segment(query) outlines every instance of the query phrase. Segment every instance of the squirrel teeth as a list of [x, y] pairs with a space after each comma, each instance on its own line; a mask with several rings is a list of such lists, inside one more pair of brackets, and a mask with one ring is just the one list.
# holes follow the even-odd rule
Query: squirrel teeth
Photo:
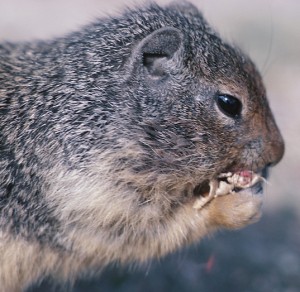
[[260, 181], [264, 181], [263, 177], [251, 171], [245, 170], [240, 172], [232, 173], [231, 172], [225, 173], [221, 173], [217, 178], [210, 181], [209, 184], [210, 189], [209, 192], [197, 197], [193, 205], [193, 209], [200, 209], [209, 202], [216, 197], [233, 193], [235, 189], [244, 189], [252, 187]]

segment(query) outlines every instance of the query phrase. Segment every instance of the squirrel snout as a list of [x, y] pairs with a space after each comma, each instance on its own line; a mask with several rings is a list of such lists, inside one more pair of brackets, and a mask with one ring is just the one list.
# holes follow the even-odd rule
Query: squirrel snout
[[262, 160], [261, 162], [265, 165], [263, 166], [268, 168], [272, 167], [278, 163], [282, 158], [284, 154], [284, 144], [283, 139], [279, 131], [277, 130], [276, 134], [274, 131], [271, 135], [268, 135], [262, 136], [256, 140], [256, 143], [251, 143], [253, 147], [253, 144], [255, 144], [258, 146], [259, 152], [258, 153]]
[[255, 130], [256, 133], [255, 138], [251, 138], [246, 145], [244, 155], [242, 156], [247, 164], [247, 165], [251, 165], [255, 164], [257, 169], [263, 169], [272, 167], [278, 163], [283, 157], [285, 148], [283, 139], [280, 132], [275, 123], [273, 123], [272, 128], [270, 127], [266, 128], [262, 127], [257, 127]]
[[267, 152], [265, 156], [267, 159], [266, 163], [267, 161], [268, 166], [273, 166], [277, 164], [282, 158], [284, 154], [285, 147], [283, 138], [273, 118], [269, 123], [269, 127], [267, 127], [268, 131], [264, 138], [266, 151]]
[[247, 145], [248, 151], [251, 150], [257, 151], [257, 162], [260, 167], [272, 167], [280, 162], [284, 154], [285, 147], [283, 138], [272, 114], [271, 110], [268, 106], [263, 113], [264, 114], [257, 112], [254, 127], [251, 128], [249, 132], [252, 132], [253, 135], [251, 139], [251, 142]]
[[269, 166], [273, 166], [277, 164], [282, 158], [284, 154], [284, 150], [285, 148], [283, 140], [279, 132], [279, 137], [275, 140], [270, 141], [269, 144], [270, 151], [268, 155], [269, 159], [268, 167]]

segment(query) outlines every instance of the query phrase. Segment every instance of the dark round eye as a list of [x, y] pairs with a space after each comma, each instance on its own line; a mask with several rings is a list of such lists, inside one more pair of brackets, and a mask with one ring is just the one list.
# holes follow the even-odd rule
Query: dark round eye
[[216, 96], [216, 101], [219, 108], [223, 113], [229, 117], [234, 118], [236, 118], [240, 116], [242, 108], [242, 104], [240, 100], [230, 95], [224, 94], [220, 94]]

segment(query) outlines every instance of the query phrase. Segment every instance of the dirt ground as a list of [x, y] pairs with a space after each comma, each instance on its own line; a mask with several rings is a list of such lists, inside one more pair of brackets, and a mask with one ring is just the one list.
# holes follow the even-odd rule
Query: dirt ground
[[[277, 291], [292, 292], [300, 291], [300, 234], [299, 230], [300, 210], [300, 116], [299, 112], [300, 72], [300, 0], [255, 0], [251, 1], [231, 0], [194, 0], [193, 2], [201, 9], [208, 20], [226, 39], [238, 45], [250, 54], [261, 71], [265, 81], [271, 106], [286, 143], [286, 151], [284, 159], [271, 173], [271, 178], [266, 188], [265, 203], [265, 215], [259, 223], [237, 232], [223, 232], [210, 239], [205, 240], [198, 245], [175, 254], [141, 269], [111, 267], [104, 272], [98, 280], [78, 282], [72, 291], [232, 291]], [[109, 13], [116, 14], [125, 5], [132, 6], [133, 1], [105, 0], [0, 0], [0, 40], [24, 40], [53, 37], [75, 29], [95, 18]], [[51, 291], [47, 282], [38, 287], [29, 291]], [[169, 1], [157, 1], [164, 4]], [[53, 291], [59, 290], [54, 286]]]

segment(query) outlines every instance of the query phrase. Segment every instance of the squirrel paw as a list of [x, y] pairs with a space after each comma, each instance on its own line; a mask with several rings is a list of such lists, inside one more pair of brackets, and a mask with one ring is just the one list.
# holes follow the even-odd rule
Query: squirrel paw
[[262, 196], [254, 194], [248, 191], [240, 191], [242, 192], [232, 193], [225, 196], [219, 196], [214, 198], [210, 203], [208, 207], [211, 220], [215, 225], [226, 228], [235, 229], [241, 228], [247, 225], [254, 223], [260, 219], [261, 215], [262, 202], [263, 202]]

